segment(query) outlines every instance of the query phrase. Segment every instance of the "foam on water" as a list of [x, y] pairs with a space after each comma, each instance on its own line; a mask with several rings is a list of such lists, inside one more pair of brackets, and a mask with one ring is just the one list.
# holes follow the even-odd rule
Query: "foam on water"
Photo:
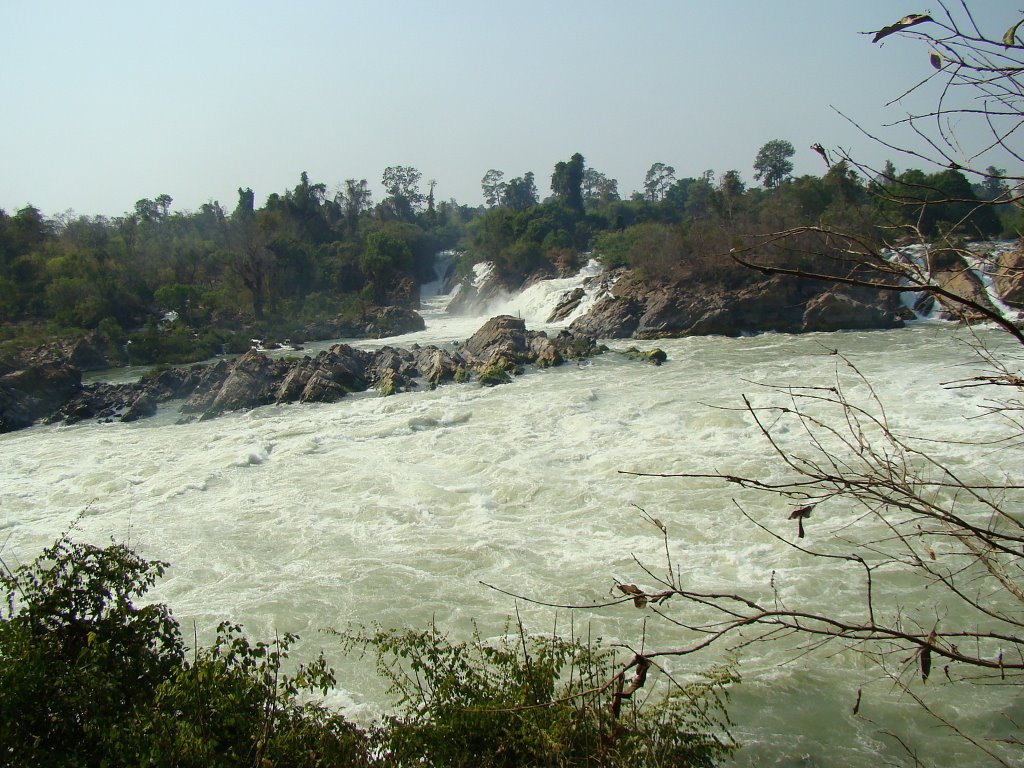
[[[299, 654], [325, 646], [341, 675], [335, 700], [366, 716], [384, 704], [383, 693], [367, 665], [347, 662], [321, 628], [365, 624], [422, 627], [433, 621], [457, 637], [467, 636], [474, 618], [485, 633], [500, 631], [516, 602], [480, 582], [555, 604], [605, 602], [614, 576], [654, 587], [633, 556], [660, 568], [663, 543], [636, 507], [643, 508], [667, 525], [679, 574], [688, 587], [743, 590], [767, 596], [772, 575], [784, 595], [835, 606], [846, 597], [850, 586], [843, 572], [805, 561], [736, 514], [735, 500], [756, 513], [775, 514], [769, 500], [708, 480], [634, 478], [619, 471], [716, 471], [775, 479], [781, 472], [740, 407], [741, 392], [764, 401], [763, 383], [826, 385], [834, 381], [837, 358], [826, 351], [838, 347], [864, 369], [897, 424], [920, 425], [952, 437], [982, 437], [983, 423], [963, 420], [964, 404], [982, 404], [984, 392], [942, 390], [937, 383], [970, 374], [970, 348], [954, 343], [950, 327], [920, 326], [895, 332], [687, 339], [660, 342], [671, 359], [659, 368], [605, 354], [588, 365], [529, 372], [511, 385], [489, 389], [459, 384], [386, 398], [356, 397], [332, 404], [275, 406], [180, 426], [161, 419], [125, 424], [38, 427], [0, 437], [0, 517], [7, 563], [24, 562], [74, 522], [78, 539], [93, 541], [128, 540], [146, 555], [173, 563], [153, 595], [171, 604], [180, 620], [206, 641], [221, 618], [241, 620], [256, 637], [290, 630], [304, 635]], [[755, 645], [741, 653], [746, 680], [733, 697], [739, 736], [752, 745], [739, 761], [784, 764], [799, 753], [851, 766], [877, 763], [875, 730], [847, 716], [863, 669], [859, 657], [831, 659], [827, 669], [779, 665], [788, 655], [776, 647]], [[619, 609], [578, 612], [574, 623], [606, 638], [638, 641], [643, 612]], [[553, 610], [521, 603], [518, 607], [529, 627], [544, 632], [557, 621]], [[648, 646], [679, 641], [670, 627], [651, 621], [646, 628]], [[420, 337], [444, 341], [455, 331], [449, 325]]]

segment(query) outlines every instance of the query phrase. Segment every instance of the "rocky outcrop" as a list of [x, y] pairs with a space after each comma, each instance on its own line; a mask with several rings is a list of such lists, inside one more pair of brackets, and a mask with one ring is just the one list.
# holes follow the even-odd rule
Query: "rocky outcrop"
[[482, 264], [475, 266], [477, 271], [472, 280], [466, 279], [461, 282], [456, 293], [449, 301], [446, 307], [448, 313], [458, 315], [476, 315], [485, 313], [489, 306], [508, 297], [510, 292], [502, 284], [497, 273], [491, 264]]
[[889, 327], [893, 320], [895, 310], [880, 302], [872, 302], [846, 292], [830, 290], [815, 297], [807, 302], [803, 315], [802, 332], [872, 329]]
[[296, 334], [306, 341], [345, 338], [383, 338], [425, 330], [425, 322], [420, 314], [409, 307], [393, 306], [368, 308], [362, 320], [354, 322], [344, 318], [324, 319], [305, 325]]
[[1019, 246], [1013, 250], [1003, 252], [999, 254], [994, 275], [995, 286], [1000, 296], [1005, 303], [1016, 308], [1024, 308], [1024, 247]]
[[[708, 284], [688, 285], [675, 282], [649, 280], [636, 273], [623, 275], [612, 287], [610, 293], [570, 326], [572, 332], [602, 338], [624, 338], [651, 339], [697, 335], [738, 335], [761, 332], [797, 332], [851, 328], [893, 328], [902, 325], [895, 296], [871, 291], [837, 289], [825, 283], [782, 276], [767, 277], [736, 287], [725, 287]], [[843, 313], [840, 321], [827, 316], [829, 308]]]
[[133, 384], [96, 383], [82, 386], [79, 370], [65, 365], [38, 366], [0, 375], [0, 430], [20, 429], [38, 421], [73, 423], [88, 419], [133, 421], [155, 414], [162, 404], [183, 399], [180, 411], [186, 419], [207, 419], [229, 411], [249, 409], [272, 403], [328, 403], [374, 387], [383, 396], [414, 389], [422, 379], [432, 388], [444, 382], [476, 380], [485, 385], [508, 381], [527, 365], [550, 366], [603, 351], [591, 339], [564, 331], [553, 339], [540, 332], [528, 331], [521, 319], [505, 316], [490, 319], [473, 337], [453, 351], [432, 346], [403, 349], [387, 346], [371, 352], [339, 343], [315, 356], [294, 360], [274, 359], [254, 349], [233, 361], [222, 359], [211, 365], [161, 370]]
[[[964, 260], [959, 250], [949, 249], [937, 249], [928, 254], [928, 267], [932, 282], [944, 290], [961, 297], [971, 304], [995, 312], [984, 286], [979, 278]], [[985, 314], [965, 304], [940, 296], [935, 297], [944, 310], [944, 316], [950, 319], [959, 319], [968, 322], [977, 322], [987, 319]]]
[[582, 287], [578, 287], [564, 296], [562, 298], [548, 317], [546, 322], [553, 323], [560, 322], [568, 318], [579, 306], [586, 295], [586, 291]]
[[82, 390], [81, 372], [72, 366], [57, 364], [43, 364], [8, 373], [0, 378], [0, 432], [8, 432], [24, 428], [56, 411]]
[[474, 360], [479, 367], [484, 368], [498, 366], [508, 370], [514, 370], [524, 363], [536, 363], [544, 367], [562, 364], [563, 360], [560, 352], [544, 333], [526, 330], [525, 323], [522, 319], [507, 315], [502, 315], [490, 319], [463, 345], [462, 351]]

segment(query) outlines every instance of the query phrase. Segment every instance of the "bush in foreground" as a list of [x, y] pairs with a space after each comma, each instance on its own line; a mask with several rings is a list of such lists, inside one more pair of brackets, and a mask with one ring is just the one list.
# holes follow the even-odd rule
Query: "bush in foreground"
[[288, 634], [269, 643], [249, 641], [237, 624], [221, 623], [213, 646], [188, 650], [170, 609], [163, 604], [135, 605], [163, 573], [167, 563], [146, 560], [122, 544], [103, 547], [74, 543], [65, 535], [29, 565], [0, 571], [5, 603], [0, 609], [0, 765], [35, 766], [506, 766], [712, 766], [736, 748], [726, 731], [725, 692], [735, 678], [729, 669], [716, 669], [702, 681], [670, 689], [656, 705], [635, 706], [613, 674], [614, 660], [611, 652], [562, 639], [528, 637], [522, 629], [500, 642], [451, 643], [438, 629], [345, 634], [348, 649], [373, 652], [397, 700], [396, 712], [372, 728], [361, 728], [314, 700], [337, 682], [322, 655], [288, 675], [281, 668], [296, 637]]

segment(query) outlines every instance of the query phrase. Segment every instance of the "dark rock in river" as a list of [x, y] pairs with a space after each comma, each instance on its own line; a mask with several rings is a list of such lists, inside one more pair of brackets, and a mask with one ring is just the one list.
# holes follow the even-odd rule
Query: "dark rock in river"
[[872, 303], [862, 301], [858, 298], [837, 290], [831, 290], [815, 297], [808, 302], [804, 312], [802, 330], [806, 332], [864, 329], [874, 329], [886, 326], [895, 310]]
[[1003, 301], [1008, 305], [1019, 308], [1024, 308], [1024, 247], [1019, 245], [1013, 250], [1000, 253], [997, 262], [994, 277], [995, 286]]
[[131, 384], [95, 383], [82, 387], [78, 370], [67, 366], [38, 366], [0, 376], [0, 426], [6, 431], [21, 428], [45, 417], [70, 423], [88, 419], [133, 421], [154, 414], [161, 403], [184, 398], [181, 413], [206, 419], [228, 411], [248, 409], [271, 403], [333, 402], [352, 392], [360, 392], [374, 387], [384, 396], [415, 388], [418, 378], [425, 378], [432, 387], [446, 381], [466, 381], [472, 370], [483, 384], [510, 380], [509, 373], [521, 373], [524, 365], [552, 366], [566, 359], [587, 356], [601, 351], [591, 339], [564, 331], [551, 340], [544, 333], [527, 331], [523, 320], [504, 315], [490, 320], [454, 353], [434, 346], [409, 350], [386, 346], [372, 352], [341, 344], [299, 361], [270, 358], [255, 348], [233, 362], [223, 358], [211, 365], [161, 370]]
[[288, 364], [282, 361], [274, 361], [255, 350], [251, 350], [235, 362], [224, 382], [203, 414], [205, 418], [228, 411], [253, 408], [273, 402], [278, 383], [287, 372]]
[[8, 432], [24, 428], [58, 410], [82, 389], [80, 370], [71, 366], [59, 364], [44, 364], [9, 373], [0, 378], [0, 432]]
[[473, 359], [477, 367], [481, 368], [499, 364], [505, 367], [514, 367], [521, 364], [536, 362], [539, 356], [544, 356], [546, 365], [559, 365], [562, 361], [561, 355], [542, 332], [527, 331], [523, 319], [507, 315], [502, 315], [490, 319], [462, 346], [461, 351]]
[[417, 368], [432, 388], [441, 383], [455, 380], [468, 368], [468, 364], [461, 355], [451, 353], [435, 346], [428, 346], [414, 350]]
[[584, 288], [578, 287], [564, 296], [558, 303], [546, 321], [552, 323], [561, 322], [570, 316], [579, 306], [586, 294]]
[[[625, 273], [612, 287], [610, 293], [570, 326], [571, 331], [601, 338], [624, 338], [651, 339], [696, 335], [739, 335], [758, 332], [799, 332], [809, 330], [837, 330], [843, 328], [893, 328], [902, 325], [895, 295], [870, 291], [839, 291], [826, 283], [780, 276], [757, 279], [735, 287], [707, 284], [682, 284], [677, 282], [649, 280], [636, 273]], [[830, 307], [843, 313], [841, 319], [834, 320], [824, 317]], [[826, 293], [831, 298], [820, 299]]]
[[[980, 279], [964, 260], [958, 249], [935, 249], [928, 253], [928, 268], [933, 282], [946, 291], [964, 299], [974, 305], [992, 312], [996, 312]], [[944, 316], [950, 319], [958, 319], [968, 322], [978, 322], [988, 319], [983, 312], [951, 299], [936, 295], [936, 299], [942, 307]]]

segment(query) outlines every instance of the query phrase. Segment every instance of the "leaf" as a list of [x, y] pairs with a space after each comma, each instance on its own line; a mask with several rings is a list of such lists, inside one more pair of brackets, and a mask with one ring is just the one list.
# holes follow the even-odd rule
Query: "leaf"
[[932, 50], [929, 54], [929, 60], [934, 69], [941, 70], [944, 65], [944, 61], [943, 56], [939, 53]]
[[817, 503], [811, 503], [797, 508], [791, 511], [787, 519], [805, 519], [810, 517], [812, 511], [817, 505]]
[[1024, 23], [1024, 18], [1023, 20], [1019, 21], [1009, 29], [1007, 31], [1004, 35], [1002, 41], [1004, 46], [1009, 47], [1016, 45], [1016, 34], [1019, 27]]
[[928, 14], [912, 14], [904, 17], [892, 25], [883, 28], [877, 31], [871, 42], [874, 43], [890, 35], [921, 23], [934, 21]]
[[930, 674], [932, 665], [931, 656], [931, 646], [935, 641], [937, 635], [933, 629], [930, 633], [926, 641], [927, 644], [922, 647], [919, 658], [922, 681], [926, 682]]
[[618, 584], [618, 589], [625, 594], [634, 596], [633, 601], [635, 606], [639, 609], [644, 608], [647, 604], [647, 599], [642, 590], [634, 584]]

